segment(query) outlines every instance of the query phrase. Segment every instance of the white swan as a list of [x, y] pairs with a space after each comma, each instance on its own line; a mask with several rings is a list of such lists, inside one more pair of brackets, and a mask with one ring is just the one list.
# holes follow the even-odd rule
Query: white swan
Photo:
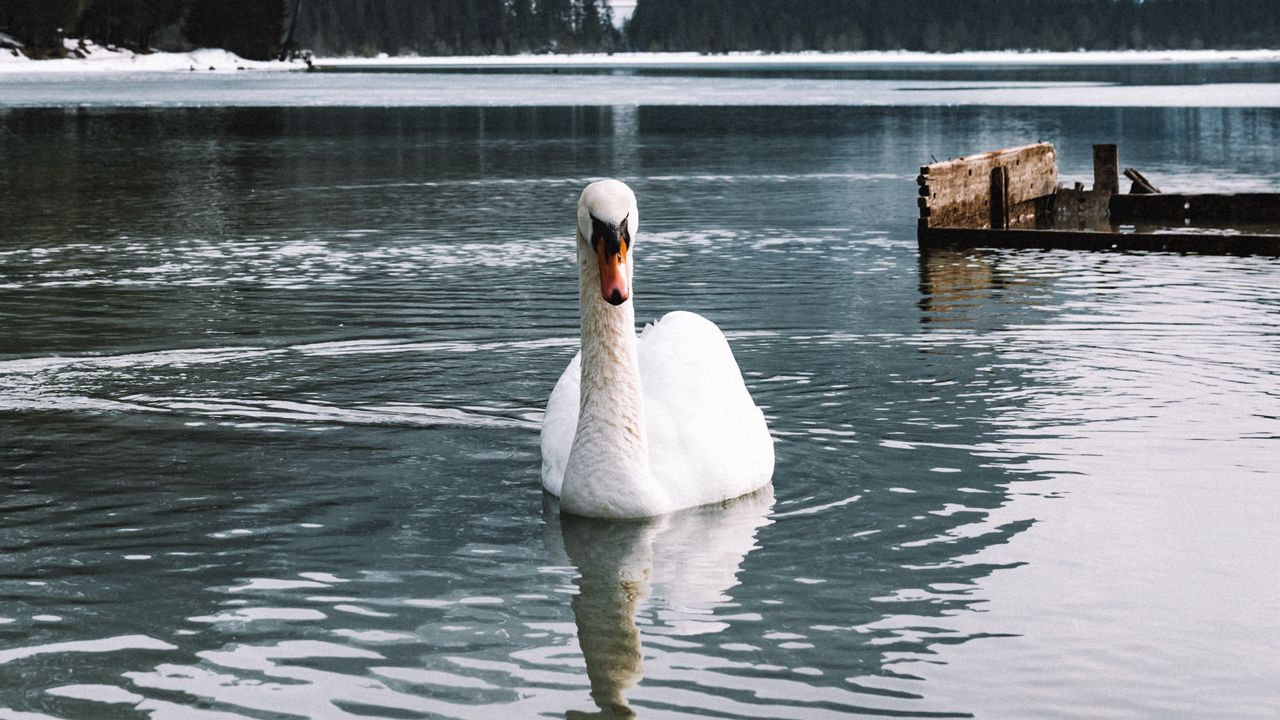
[[581, 349], [560, 377], [548, 402], [541, 435], [543, 488], [559, 497], [562, 510], [577, 515], [618, 518], [648, 517], [737, 497], [766, 485], [771, 480], [774, 460], [773, 443], [762, 413], [753, 403], [725, 337], [713, 323], [691, 312], [671, 312], [636, 336], [631, 290], [633, 270], [632, 244], [639, 224], [635, 196], [627, 185], [612, 179], [590, 184], [581, 194], [577, 216], [577, 251], [580, 279]]

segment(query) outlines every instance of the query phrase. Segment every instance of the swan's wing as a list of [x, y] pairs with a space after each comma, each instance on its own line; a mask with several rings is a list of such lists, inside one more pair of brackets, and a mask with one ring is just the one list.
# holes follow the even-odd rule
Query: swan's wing
[[672, 312], [644, 330], [639, 347], [639, 355], [652, 474], [657, 482], [663, 482], [671, 496], [701, 504], [740, 496], [764, 485], [772, 476], [774, 447], [762, 414], [749, 395], [727, 340], [713, 323], [691, 312]]
[[571, 361], [557, 382], [549, 398], [541, 429], [542, 478], [543, 488], [559, 498], [570, 451], [576, 430], [579, 411], [581, 353], [579, 352]]

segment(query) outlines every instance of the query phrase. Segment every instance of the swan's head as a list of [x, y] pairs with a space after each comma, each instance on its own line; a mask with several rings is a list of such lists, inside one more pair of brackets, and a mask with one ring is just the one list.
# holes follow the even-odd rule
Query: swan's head
[[638, 225], [638, 211], [634, 193], [625, 183], [611, 179], [591, 183], [582, 193], [578, 207], [578, 241], [598, 258], [600, 288], [603, 299], [613, 305], [619, 305], [629, 300], [632, 280], [631, 247]]

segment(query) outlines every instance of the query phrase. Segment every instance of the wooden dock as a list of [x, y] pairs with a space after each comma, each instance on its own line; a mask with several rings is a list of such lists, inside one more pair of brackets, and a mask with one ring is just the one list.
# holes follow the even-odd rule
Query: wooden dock
[[1168, 251], [1190, 253], [1280, 255], [1280, 193], [1211, 194], [1164, 193], [1135, 169], [1126, 169], [1125, 176], [1133, 183], [1130, 192], [1121, 194], [1118, 155], [1116, 145], [1094, 145], [1094, 185], [1086, 190], [1080, 182], [1069, 188], [1058, 183], [1057, 152], [1051, 143], [1040, 143], [959, 158], [920, 167], [918, 241], [921, 248], [948, 247]]

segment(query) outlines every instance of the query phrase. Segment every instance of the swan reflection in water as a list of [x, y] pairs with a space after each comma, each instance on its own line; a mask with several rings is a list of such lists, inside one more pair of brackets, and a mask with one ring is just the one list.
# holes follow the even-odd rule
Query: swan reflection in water
[[593, 700], [600, 710], [596, 713], [567, 712], [567, 718], [634, 717], [624, 694], [642, 679], [641, 635], [635, 621], [636, 610], [648, 600], [652, 605], [677, 610], [705, 610], [731, 601], [728, 591], [738, 584], [737, 575], [747, 554], [756, 548], [756, 531], [771, 522], [768, 517], [774, 502], [772, 484], [754, 493], [729, 501], [642, 520], [610, 520], [561, 515], [553, 497], [545, 496], [546, 543], [554, 555], [562, 549], [577, 572], [577, 593], [571, 601], [580, 648], [584, 656]]

